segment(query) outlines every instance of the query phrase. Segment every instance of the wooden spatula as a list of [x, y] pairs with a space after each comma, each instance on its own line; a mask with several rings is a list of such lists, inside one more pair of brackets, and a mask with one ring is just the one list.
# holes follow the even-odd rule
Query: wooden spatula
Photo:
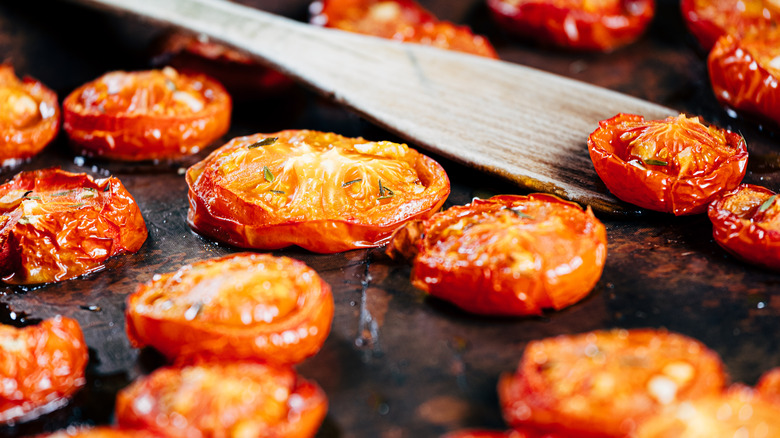
[[132, 13], [208, 36], [257, 56], [259, 60], [303, 82], [415, 145], [512, 181], [527, 189], [553, 193], [602, 211], [627, 213], [637, 209], [619, 201], [597, 185], [598, 179], [588, 156], [586, 140], [600, 121], [625, 111], [659, 119], [673, 114], [673, 110], [612, 91], [519, 65], [412, 44], [406, 44], [308, 25], [222, 0], [74, 0], [84, 4]]

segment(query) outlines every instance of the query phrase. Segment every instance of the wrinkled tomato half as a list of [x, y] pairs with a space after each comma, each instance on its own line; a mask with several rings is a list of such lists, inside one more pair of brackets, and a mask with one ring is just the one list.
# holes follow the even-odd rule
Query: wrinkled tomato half
[[508, 32], [537, 41], [542, 44], [577, 50], [609, 51], [637, 40], [643, 33], [655, 14], [655, 0], [486, 0], [496, 22]]
[[561, 309], [578, 301], [588, 294], [601, 276], [606, 257], [606, 229], [589, 208], [585, 212], [577, 205], [547, 194], [533, 194], [528, 196], [504, 195], [485, 200], [477, 199], [465, 206], [456, 206], [437, 214], [422, 224], [411, 224], [410, 228], [421, 228], [418, 232], [399, 231], [388, 247], [388, 254], [393, 258], [397, 251], [414, 253], [412, 284], [436, 297], [449, 301], [469, 312], [494, 315], [537, 315], [547, 308]]
[[315, 3], [314, 10], [319, 11], [311, 20], [313, 24], [400, 41], [422, 44], [444, 49], [463, 52], [491, 58], [498, 58], [494, 48], [485, 37], [473, 34], [467, 26], [461, 26], [438, 19], [414, 0], [322, 0]]
[[752, 263], [772, 269], [780, 269], [780, 204], [777, 199], [777, 194], [763, 187], [746, 184], [726, 193], [709, 206], [708, 215], [713, 225], [713, 236], [715, 241], [726, 250], [737, 257]]
[[503, 375], [498, 383], [499, 396], [505, 420], [511, 426], [538, 427], [578, 437], [629, 437], [641, 421], [675, 403], [718, 394], [723, 390], [726, 378], [719, 356], [694, 339], [660, 330], [636, 329], [603, 331], [555, 337], [528, 343], [516, 373]]
[[780, 26], [751, 32], [742, 38], [731, 35], [724, 36], [717, 41], [708, 58], [708, 70], [714, 94], [720, 103], [737, 111], [771, 121], [780, 126]]
[[278, 368], [251, 362], [202, 363], [180, 368], [162, 368], [145, 377], [137, 380], [118, 394], [116, 406], [116, 420], [121, 427], [135, 427], [153, 431], [170, 438], [211, 437], [259, 437], [306, 438], [314, 436], [327, 412], [327, 398], [315, 383], [302, 379], [289, 367]]
[[64, 405], [71, 396], [86, 383], [85, 370], [88, 359], [88, 350], [79, 324], [73, 319], [58, 316], [44, 321], [37, 325], [20, 328], [0, 324], [0, 395], [0, 424], [19, 421], [28, 421]]
[[334, 304], [329, 285], [322, 280], [316, 272], [301, 262], [285, 257], [243, 253], [205, 261], [185, 266], [175, 272], [155, 276], [154, 280], [142, 285], [127, 299], [126, 316], [128, 336], [135, 347], [152, 346], [171, 359], [185, 359], [191, 357], [211, 357], [223, 360], [238, 359], [263, 360], [280, 364], [295, 364], [318, 352], [328, 335], [334, 311]]
[[26, 159], [38, 153], [55, 138], [59, 130], [60, 118], [60, 111], [56, 94], [38, 81], [30, 78], [25, 78], [20, 81], [16, 76], [12, 67], [3, 63], [0, 67], [0, 162], [3, 166], [16, 164], [17, 161]]
[[698, 438], [775, 437], [780, 436], [780, 416], [778, 416], [778, 405], [770, 402], [761, 397], [751, 388], [740, 385], [734, 385], [722, 394], [713, 394], [672, 407], [669, 411], [656, 414], [640, 425], [635, 436], [639, 438]]
[[37, 438], [158, 438], [162, 435], [149, 431], [137, 429], [122, 429], [103, 426], [103, 427], [67, 429], [51, 434], [38, 436]]
[[220, 83], [202, 74], [183, 74], [170, 67], [160, 70], [133, 72], [119, 71], [108, 73], [93, 81], [81, 86], [67, 96], [63, 104], [64, 128], [72, 141], [84, 154], [119, 160], [133, 161], [175, 158], [195, 153], [223, 135], [229, 127], [232, 100]]
[[107, 259], [118, 254], [137, 251], [146, 239], [147, 230], [138, 205], [119, 180], [114, 177], [96, 180], [86, 174], [75, 174], [52, 168], [20, 173], [7, 183], [0, 185], [0, 273], [4, 282], [14, 284], [36, 284], [60, 281], [100, 270]]
[[680, 5], [683, 17], [687, 27], [705, 50], [710, 51], [719, 38], [728, 34], [738, 36], [742, 35], [750, 29], [769, 25], [773, 22], [777, 23], [780, 18], [780, 4], [771, 0], [681, 0]]
[[271, 134], [261, 134], [235, 138], [200, 162], [189, 168], [186, 175], [189, 191], [190, 206], [188, 220], [193, 229], [210, 237], [239, 247], [273, 249], [296, 245], [315, 252], [330, 253], [352, 249], [380, 246], [389, 239], [393, 231], [409, 220], [428, 217], [440, 208], [450, 191], [449, 179], [441, 166], [433, 160], [401, 144], [384, 141], [372, 142], [359, 138], [347, 138], [335, 134], [303, 130], [290, 130]]
[[294, 83], [292, 79], [272, 69], [267, 68], [259, 64], [248, 55], [213, 41], [204, 35], [194, 36], [177, 32], [172, 32], [164, 36], [157, 44], [155, 57], [158, 63], [171, 66], [184, 73], [193, 72], [200, 72], [213, 78], [226, 87], [232, 98], [239, 100], [249, 100], [273, 95], [289, 89]]
[[683, 215], [701, 213], [705, 211], [709, 203], [726, 191], [735, 188], [745, 176], [748, 154], [744, 139], [736, 133], [703, 124], [698, 117], [681, 116], [649, 121], [638, 115], [620, 114], [610, 119], [601, 121], [598, 128], [589, 136], [588, 143], [589, 153], [597, 173], [607, 187], [617, 198], [647, 209]]

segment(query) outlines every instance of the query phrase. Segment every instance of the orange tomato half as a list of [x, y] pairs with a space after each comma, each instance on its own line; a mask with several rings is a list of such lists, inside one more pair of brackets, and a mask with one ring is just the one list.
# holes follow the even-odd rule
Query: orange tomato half
[[780, 23], [780, 4], [772, 0], [681, 0], [680, 5], [683, 18], [687, 27], [706, 51], [710, 51], [719, 38], [726, 35], [740, 36], [752, 29], [769, 25], [773, 22]]
[[185, 266], [175, 272], [155, 276], [154, 280], [142, 285], [127, 299], [126, 318], [128, 336], [135, 347], [152, 346], [169, 358], [183, 360], [194, 357], [207, 357], [225, 360], [245, 359], [262, 360], [279, 364], [292, 364], [300, 362], [319, 351], [329, 333], [334, 310], [334, 304], [329, 285], [322, 280], [317, 273], [301, 262], [284, 257], [244, 253], [201, 262]]

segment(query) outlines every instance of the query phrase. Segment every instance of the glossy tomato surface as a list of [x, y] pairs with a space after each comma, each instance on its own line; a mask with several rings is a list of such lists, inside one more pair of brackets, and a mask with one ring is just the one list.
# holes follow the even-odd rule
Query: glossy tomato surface
[[382, 245], [389, 239], [393, 231], [409, 220], [429, 217], [441, 207], [450, 191], [449, 179], [440, 164], [404, 145], [385, 141], [372, 142], [359, 138], [347, 138], [335, 134], [303, 130], [290, 130], [271, 134], [260, 134], [235, 138], [189, 169], [186, 175], [190, 205], [188, 220], [193, 229], [210, 237], [239, 247], [273, 249], [296, 245], [315, 252], [328, 253]]
[[27, 421], [67, 404], [67, 399], [86, 383], [84, 375], [88, 359], [88, 350], [79, 324], [73, 319], [58, 316], [44, 321], [37, 325], [20, 328], [0, 324], [0, 406], [0, 424], [18, 421]]
[[577, 205], [551, 195], [533, 194], [528, 196], [502, 195], [485, 200], [477, 199], [465, 206], [456, 206], [433, 216], [422, 225], [422, 232], [412, 233], [419, 238], [404, 242], [408, 237], [405, 231], [399, 231], [389, 246], [391, 257], [393, 248], [411, 246], [416, 255], [413, 262], [412, 283], [429, 294], [448, 301], [469, 312], [494, 315], [535, 315], [548, 308], [560, 309], [578, 301], [588, 294], [601, 276], [606, 257], [606, 229], [589, 209], [584, 211]]
[[121, 427], [135, 427], [153, 431], [170, 438], [212, 437], [259, 437], [302, 438], [313, 437], [327, 413], [327, 398], [315, 383], [302, 379], [290, 367], [277, 368], [252, 362], [226, 362], [194, 365], [181, 368], [162, 368], [145, 377], [137, 380], [118, 394], [116, 408], [116, 420]]
[[0, 69], [0, 162], [3, 166], [16, 164], [18, 160], [26, 159], [38, 153], [55, 138], [59, 130], [60, 122], [60, 111], [56, 94], [38, 81], [30, 78], [20, 79], [16, 77], [13, 67], [8, 64], [1, 64]]
[[696, 340], [660, 330], [636, 329], [624, 330], [598, 331], [575, 335], [566, 335], [530, 342], [526, 348], [516, 373], [503, 375], [499, 382], [499, 396], [504, 416], [510, 426], [533, 426], [581, 437], [629, 437], [640, 422], [650, 416], [677, 402], [718, 394], [723, 390], [726, 379], [720, 357]]
[[63, 102], [64, 128], [78, 152], [110, 159], [132, 161], [177, 158], [197, 152], [223, 135], [229, 128], [232, 100], [220, 83], [202, 74], [184, 74], [168, 67], [161, 70], [131, 72], [117, 71], [108, 73], [74, 90]]
[[312, 8], [316, 13], [312, 18], [312, 23], [338, 29], [406, 42], [416, 43], [493, 58], [498, 58], [494, 48], [485, 37], [473, 34], [467, 26], [461, 26], [438, 19], [414, 0], [320, 0]]
[[37, 436], [37, 438], [160, 438], [162, 435], [149, 431], [137, 429], [123, 429], [104, 426], [103, 427], [85, 428], [71, 428], [50, 434]]
[[735, 190], [725, 193], [722, 197], [711, 204], [708, 210], [708, 214], [713, 226], [713, 237], [719, 245], [740, 259], [772, 269], [780, 269], [780, 204], [777, 200], [777, 194], [766, 188], [754, 185], [741, 185]]
[[655, 14], [655, 0], [601, 0], [597, 1], [577, 0], [486, 0], [496, 22], [508, 32], [532, 39], [542, 44], [577, 50], [609, 51], [637, 40], [644, 32]]
[[637, 438], [705, 438], [770, 437], [780, 436], [780, 417], [777, 412], [780, 405], [770, 402], [761, 397], [751, 388], [739, 385], [735, 385], [722, 394], [714, 394], [674, 406], [669, 411], [657, 414], [641, 424], [636, 435]]
[[502, 431], [482, 430], [467, 430], [452, 432], [444, 435], [440, 438], [569, 438], [569, 436], [555, 433], [550, 433], [542, 431], [538, 431], [527, 429], [519, 429], [515, 430]]
[[170, 359], [184, 359], [195, 356], [216, 358], [221, 360], [242, 359], [263, 360], [280, 364], [298, 363], [319, 351], [329, 332], [334, 310], [334, 304], [329, 285], [322, 280], [316, 272], [301, 262], [285, 257], [244, 253], [208, 260], [185, 266], [175, 272], [155, 276], [154, 280], [140, 286], [136, 292], [128, 297], [126, 312], [127, 332], [132, 344], [137, 347], [149, 345], [157, 349]]
[[773, 27], [750, 32], [742, 38], [731, 35], [724, 36], [717, 41], [708, 58], [708, 68], [713, 92], [720, 103], [739, 112], [773, 122], [776, 126], [780, 126], [780, 27]]
[[138, 205], [119, 180], [113, 177], [95, 180], [90, 175], [70, 173], [54, 168], [22, 172], [0, 187], [0, 273], [4, 282], [12, 284], [36, 284], [60, 281], [100, 270], [107, 259], [118, 254], [137, 251], [146, 239], [147, 230]]
[[701, 45], [707, 51], [711, 50], [718, 38], [729, 34], [737, 36], [743, 35], [752, 28], [758, 28], [777, 23], [780, 18], [780, 5], [772, 0], [681, 0], [680, 5], [685, 24]]
[[701, 213], [705, 211], [709, 203], [726, 191], [735, 188], [742, 180], [746, 171], [748, 154], [744, 139], [736, 133], [703, 124], [699, 118], [682, 115], [661, 120], [649, 121], [638, 115], [620, 114], [610, 119], [601, 121], [598, 128], [589, 136], [588, 145], [590, 156], [598, 175], [612, 193], [620, 199], [647, 209], [683, 215]]

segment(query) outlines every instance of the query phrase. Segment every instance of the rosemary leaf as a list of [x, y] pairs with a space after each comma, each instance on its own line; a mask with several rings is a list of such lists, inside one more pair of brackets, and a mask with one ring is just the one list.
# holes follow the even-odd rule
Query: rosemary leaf
[[668, 166], [668, 162], [660, 160], [652, 159], [645, 159], [647, 160], [643, 160], [645, 164], [649, 165], [664, 166]]
[[282, 195], [287, 194], [283, 191], [279, 190], [270, 190], [268, 191], [275, 194], [279, 194]]
[[511, 208], [509, 210], [511, 211], [515, 214], [520, 218], [533, 219], [533, 217], [516, 208]]
[[355, 183], [363, 181], [362, 180], [362, 178], [357, 178], [359, 179], [356, 179], [342, 183], [342, 186], [343, 188], [351, 185]]
[[263, 169], [263, 173], [264, 177], [267, 182], [273, 182], [274, 180], [274, 176], [271, 171], [267, 166], [264, 166]]
[[254, 143], [246, 147], [249, 149], [253, 149], [259, 147], [271, 145], [275, 143], [278, 139], [278, 137], [268, 137]]
[[761, 205], [758, 210], [759, 213], [762, 213], [768, 210], [772, 205], [775, 201], [777, 197], [777, 195], [772, 195], [772, 196], [765, 200]]

